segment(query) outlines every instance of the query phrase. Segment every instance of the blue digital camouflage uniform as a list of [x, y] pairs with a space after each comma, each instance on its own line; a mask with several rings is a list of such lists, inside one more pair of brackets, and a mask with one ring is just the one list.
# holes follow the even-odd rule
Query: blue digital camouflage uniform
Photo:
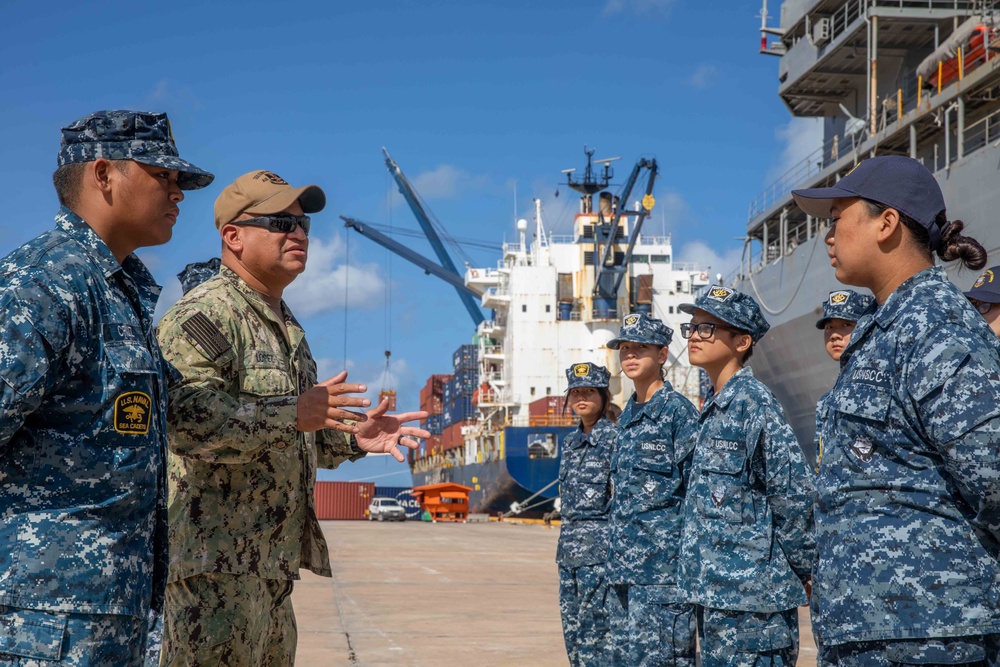
[[[7, 333], [0, 347], [0, 454], [5, 462], [0, 471], [0, 568], [0, 664], [35, 664], [39, 661], [76, 665], [142, 665], [148, 626], [162, 607], [166, 574], [165, 437], [167, 371], [153, 333], [153, 313], [160, 289], [136, 255], [128, 255], [120, 265], [106, 244], [85, 221], [64, 206], [56, 217], [56, 228], [32, 240], [0, 261], [0, 308]], [[208, 186], [214, 176], [179, 158], [166, 114], [129, 111], [100, 111], [63, 127], [58, 167], [97, 159], [130, 160], [178, 170], [178, 187], [187, 190]]]
[[[289, 594], [301, 567], [331, 577], [328, 549], [313, 506], [316, 467], [334, 468], [342, 462], [364, 456], [350, 436], [328, 429], [306, 434], [297, 430], [297, 396], [317, 382], [317, 369], [302, 328], [282, 302], [281, 307], [288, 338], [265, 299], [225, 265], [218, 274], [189, 291], [164, 316], [158, 329], [164, 355], [184, 378], [170, 389], [169, 476], [169, 524], [170, 562], [164, 630], [164, 663], [169, 664], [199, 664], [212, 658], [226, 664], [284, 664], [294, 659], [296, 632]], [[269, 613], [258, 613], [263, 604]]]
[[59, 660], [70, 614], [114, 615], [129, 627], [122, 630], [135, 641], [145, 642], [130, 625], [137, 619], [144, 626], [150, 608], [161, 606], [166, 573], [166, 519], [165, 498], [166, 386], [163, 361], [153, 334], [153, 313], [160, 288], [134, 254], [119, 264], [95, 231], [65, 207], [56, 218], [56, 229], [34, 239], [0, 261], [0, 309], [7, 332], [0, 346], [0, 455], [0, 544], [0, 639], [0, 650], [27, 658]]
[[[611, 634], [615, 654], [609, 664], [637, 666], [673, 664], [683, 667], [695, 665], [695, 623], [693, 610], [678, 587], [678, 559], [682, 520], [682, 507], [694, 444], [692, 436], [697, 423], [697, 409], [666, 382], [647, 403], [638, 404], [633, 393], [619, 418], [620, 436], [611, 462], [613, 493], [610, 517], [610, 547], [608, 555], [608, 579], [615, 587], [617, 602], [612, 600]], [[615, 350], [621, 342], [627, 341], [666, 346], [673, 332], [661, 322], [641, 314], [632, 314], [625, 317], [618, 337], [607, 344]]]
[[[755, 663], [794, 666], [798, 648], [797, 606], [807, 603], [803, 582], [809, 578], [815, 552], [812, 530], [813, 483], [805, 458], [776, 398], [746, 367], [735, 374], [702, 408], [685, 507], [685, 519], [681, 552], [682, 584], [690, 600], [705, 609], [701, 637], [702, 667]], [[721, 623], [733, 630], [732, 635], [711, 631]]]
[[[828, 320], [836, 318], [855, 323], [865, 314], [874, 310], [876, 306], [874, 298], [870, 295], [864, 295], [848, 289], [832, 291], [823, 305], [823, 315], [816, 323], [816, 328], [823, 330]], [[814, 433], [814, 450], [816, 454], [816, 473], [821, 465], [823, 446], [820, 424], [826, 417], [826, 411], [825, 400], [830, 396], [828, 392], [821, 396], [817, 403], [816, 414], [816, 427]], [[846, 363], [845, 354], [842, 354], [840, 364]]]
[[221, 258], [213, 258], [208, 261], [188, 263], [185, 268], [176, 275], [181, 284], [183, 293], [186, 294], [192, 289], [218, 274], [221, 267]]
[[[813, 483], [805, 458], [776, 398], [746, 367], [736, 373], [705, 402], [700, 417], [687, 497], [681, 554], [682, 583], [689, 600], [697, 604], [702, 666], [759, 665], [794, 667], [798, 651], [797, 607], [807, 601], [803, 584], [809, 577], [815, 553], [812, 513]], [[755, 301], [747, 294], [715, 284], [692, 304], [681, 304], [681, 312], [704, 311], [749, 334], [756, 345], [770, 328]]]
[[[850, 355], [827, 401], [829, 417], [822, 425], [825, 458], [818, 477], [816, 513], [818, 560], [814, 576], [814, 629], [821, 635], [821, 659], [833, 664], [888, 665], [915, 660], [915, 654], [944, 651], [932, 664], [965, 664], [959, 656], [979, 655], [997, 664], [997, 637], [1000, 625], [1000, 342], [958, 290], [948, 282], [942, 268], [936, 267], [918, 273], [900, 285], [874, 313], [860, 318], [846, 351]], [[926, 637], [943, 640], [929, 647]]]
[[[562, 445], [559, 478], [562, 522], [556, 557], [560, 580], [560, 607], [567, 653], [571, 666], [600, 665], [608, 662], [607, 646], [609, 629], [608, 601], [609, 591], [605, 566], [608, 547], [608, 514], [610, 502], [610, 461], [618, 435], [618, 427], [602, 416], [586, 434], [581, 427], [566, 437]], [[606, 368], [588, 363], [574, 364], [567, 372], [569, 390], [579, 387], [608, 387], [609, 375]]]

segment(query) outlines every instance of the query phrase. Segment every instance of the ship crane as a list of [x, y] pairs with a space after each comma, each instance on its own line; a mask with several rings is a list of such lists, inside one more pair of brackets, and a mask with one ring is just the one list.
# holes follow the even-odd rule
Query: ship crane
[[[621, 191], [618, 206], [611, 204], [610, 195], [605, 199], [602, 191], [602, 199], [609, 204], [598, 208], [598, 222], [594, 230], [595, 249], [594, 256], [595, 282], [592, 293], [596, 319], [617, 319], [617, 296], [622, 282], [626, 276], [634, 247], [639, 237], [644, 220], [655, 203], [652, 191], [658, 171], [656, 159], [641, 158], [634, 166]], [[566, 170], [568, 187], [583, 194], [584, 212], [590, 213], [593, 194], [607, 189], [613, 174], [609, 163], [620, 158], [608, 158], [595, 161], [604, 163], [604, 171], [599, 181], [593, 174], [592, 157], [595, 151], [585, 148], [587, 164], [582, 181], [573, 181], [571, 174], [576, 170]], [[626, 205], [644, 169], [649, 171], [643, 198], [634, 210], [627, 210]], [[634, 217], [628, 237], [619, 241], [619, 226], [623, 216]], [[620, 258], [615, 256], [615, 248], [620, 243], [626, 243], [626, 251]]]

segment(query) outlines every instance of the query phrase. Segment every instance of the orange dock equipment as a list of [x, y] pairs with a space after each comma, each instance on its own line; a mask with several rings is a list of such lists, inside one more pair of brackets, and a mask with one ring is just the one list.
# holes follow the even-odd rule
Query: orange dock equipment
[[464, 485], [453, 483], [439, 483], [414, 487], [411, 492], [417, 499], [422, 509], [430, 514], [432, 521], [458, 521], [465, 522], [468, 514], [468, 496], [472, 488]]

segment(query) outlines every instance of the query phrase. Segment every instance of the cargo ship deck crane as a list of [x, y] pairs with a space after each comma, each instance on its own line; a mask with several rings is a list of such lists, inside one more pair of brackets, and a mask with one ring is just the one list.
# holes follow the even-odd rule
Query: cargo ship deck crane
[[[594, 228], [595, 250], [601, 250], [594, 253], [595, 283], [592, 293], [596, 319], [617, 319], [618, 315], [616, 311], [617, 296], [622, 282], [626, 276], [634, 247], [639, 237], [644, 220], [655, 203], [652, 191], [658, 171], [656, 159], [639, 158], [620, 192], [619, 205], [613, 207], [610, 221], [605, 218], [605, 211], [598, 207], [598, 223]], [[587, 165], [582, 181], [574, 181], [571, 175], [574, 170], [566, 170], [568, 187], [584, 195], [589, 213], [593, 194], [606, 190], [613, 174], [609, 163], [620, 158], [596, 160], [604, 163], [604, 173], [599, 179], [593, 175], [592, 158], [594, 151], [585, 149]], [[627, 203], [643, 169], [649, 171], [643, 198], [635, 210], [627, 210]], [[634, 217], [628, 238], [621, 241], [627, 244], [626, 251], [620, 259], [615, 256], [615, 249], [618, 244], [618, 228], [623, 216]]]

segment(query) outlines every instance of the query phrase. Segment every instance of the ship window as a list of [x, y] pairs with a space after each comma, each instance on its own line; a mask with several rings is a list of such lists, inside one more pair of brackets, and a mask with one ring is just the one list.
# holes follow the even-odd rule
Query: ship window
[[652, 255], [650, 258], [650, 263], [670, 263], [670, 255]]
[[677, 281], [676, 284], [676, 291], [681, 293], [686, 292], [685, 286], [685, 282], [681, 281]]
[[551, 312], [551, 305], [549, 304], [548, 303], [545, 307], [545, 312], [547, 313]]
[[535, 396], [535, 387], [530, 387], [530, 394], [531, 396]]
[[555, 458], [558, 452], [556, 437], [554, 433], [530, 433], [527, 438], [529, 459], [550, 458]]
[[522, 304], [522, 312], [525, 313], [527, 312], [527, 306], [526, 304]]
[[546, 396], [551, 396], [552, 393], [551, 388], [552, 387], [546, 387]]
[[650, 255], [633, 255], [633, 261], [637, 263], [650, 263]]
[[669, 314], [674, 314], [674, 305], [673, 307], [672, 305], [668, 307], [668, 310]]

